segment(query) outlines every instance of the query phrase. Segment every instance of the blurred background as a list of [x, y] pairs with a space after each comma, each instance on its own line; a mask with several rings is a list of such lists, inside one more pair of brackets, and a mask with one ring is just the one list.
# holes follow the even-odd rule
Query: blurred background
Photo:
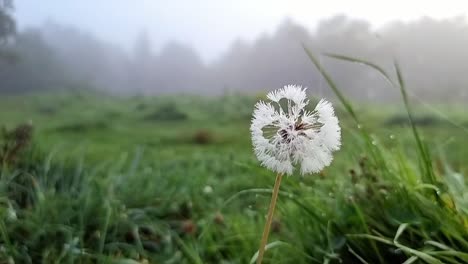
[[[70, 1], [51, 0], [45, 1], [1, 0], [1, 51], [4, 58], [0, 62], [0, 94], [88, 88], [118, 94], [158, 95], [163, 93], [220, 94], [229, 91], [252, 93], [269, 90], [291, 83], [307, 86], [310, 92], [322, 96], [330, 96], [329, 89], [314, 69], [302, 48], [303, 44], [318, 54], [331, 52], [361, 58], [390, 67], [395, 59], [401, 64], [411, 91], [426, 101], [467, 101], [468, 75], [464, 73], [468, 67], [468, 23], [467, 19], [468, 3], [462, 0], [434, 1], [341, 1], [333, 0], [320, 2], [303, 0], [281, 1], [216, 1], [212, 0], [194, 1], [109, 0], [93, 1], [88, 0]], [[398, 92], [388, 87], [381, 77], [366, 68], [335, 61], [321, 55], [321, 61], [347, 95], [354, 99], [377, 101], [390, 101], [398, 99]], [[11, 35], [16, 28], [16, 36]]]
[[[253, 153], [249, 128], [255, 103], [266, 98], [266, 93], [288, 84], [307, 85], [311, 112], [322, 97], [332, 102], [342, 130], [342, 149], [336, 152], [333, 163], [321, 172], [303, 177], [296, 175], [284, 178], [264, 264], [356, 263], [468, 263], [468, 111], [468, 0], [423, 1], [248, 0], [98, 0], [0, 0], [0, 263], [202, 264], [248, 264], [258, 247], [275, 174], [262, 167]], [[328, 52], [364, 59], [381, 66], [397, 84], [394, 61], [400, 65], [408, 93], [411, 122], [398, 86], [392, 86], [372, 68], [330, 58]], [[309, 58], [303, 46], [312, 52], [353, 107], [353, 112], [332, 91]]]

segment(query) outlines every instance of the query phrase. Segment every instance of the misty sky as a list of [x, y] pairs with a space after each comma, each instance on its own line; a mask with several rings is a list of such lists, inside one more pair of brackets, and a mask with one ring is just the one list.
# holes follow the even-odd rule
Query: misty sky
[[388, 1], [340, 0], [282, 0], [224, 0], [92, 0], [15, 0], [16, 16], [20, 29], [30, 25], [40, 24], [49, 19], [64, 24], [77, 26], [109, 41], [120, 44], [127, 48], [131, 48], [136, 36], [145, 30], [151, 37], [156, 52], [167, 41], [173, 40], [192, 45], [202, 56], [206, 60], [211, 60], [226, 50], [232, 41], [238, 38], [252, 42], [260, 33], [271, 32], [287, 17], [312, 29], [322, 19], [338, 14], [345, 14], [354, 18], [360, 18], [370, 21], [376, 28], [396, 19], [407, 21], [416, 19], [422, 16], [428, 16], [439, 19], [468, 15], [468, 0], [441, 0], [423, 1], [397, 0]]

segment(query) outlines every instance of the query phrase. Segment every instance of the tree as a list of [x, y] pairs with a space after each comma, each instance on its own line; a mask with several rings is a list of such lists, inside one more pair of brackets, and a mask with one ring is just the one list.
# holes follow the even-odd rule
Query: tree
[[16, 30], [16, 26], [15, 21], [11, 14], [11, 13], [13, 9], [13, 0], [0, 0], [0, 45], [4, 45], [15, 32]]
[[13, 63], [9, 63], [5, 60], [0, 60], [0, 93], [20, 93], [24, 92], [49, 90], [61, 88], [64, 83], [64, 75], [63, 70], [64, 66], [57, 60], [54, 50], [44, 41], [40, 31], [36, 29], [29, 29], [18, 34], [14, 44], [11, 48], [11, 52], [18, 55], [18, 59]]
[[14, 18], [10, 15], [13, 9], [13, 0], [0, 0], [0, 60], [4, 60], [10, 62], [14, 62], [16, 59], [16, 55], [4, 47], [9, 43], [9, 41], [16, 31], [16, 26]]
[[153, 77], [153, 72], [154, 60], [155, 60], [152, 49], [152, 43], [150, 35], [146, 31], [142, 31], [137, 37], [134, 47], [133, 58], [131, 68], [131, 80], [132, 84], [138, 92], [147, 92], [152, 89]]

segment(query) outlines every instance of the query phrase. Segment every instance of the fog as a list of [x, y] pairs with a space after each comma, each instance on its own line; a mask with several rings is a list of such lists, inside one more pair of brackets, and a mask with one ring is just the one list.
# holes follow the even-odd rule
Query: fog
[[[77, 7], [75, 15], [67, 17], [67, 6], [51, 0], [35, 13], [31, 11], [40, 4], [17, 0], [15, 12], [6, 8], [2, 13], [9, 14], [17, 21], [16, 34], [10, 34], [0, 48], [0, 93], [7, 94], [40, 91], [75, 89], [92, 89], [124, 95], [146, 94], [181, 93], [211, 95], [229, 92], [258, 93], [292, 83], [309, 87], [309, 91], [321, 96], [331, 96], [329, 89], [307, 57], [302, 45], [306, 46], [316, 54], [335, 53], [361, 58], [380, 64], [391, 71], [395, 59], [401, 66], [411, 93], [426, 100], [439, 101], [466, 101], [468, 97], [468, 51], [468, 20], [463, 16], [447, 16], [457, 11], [436, 12], [431, 16], [415, 18], [420, 13], [404, 14], [399, 19], [382, 12], [379, 20], [376, 14], [354, 16], [348, 12], [307, 20], [306, 12], [297, 7], [288, 11], [286, 7], [277, 3], [264, 6], [265, 12], [256, 4], [247, 12], [244, 21], [241, 14], [244, 9], [226, 4], [213, 4], [217, 9], [226, 11], [226, 20], [234, 20], [228, 23], [222, 19], [223, 13], [210, 14], [208, 9], [197, 15], [198, 9], [170, 14], [165, 12], [175, 11], [167, 5], [156, 2], [150, 6], [159, 7], [151, 20], [143, 4], [133, 6], [133, 12], [142, 12], [141, 17], [134, 13], [125, 13], [125, 3], [117, 0], [112, 8], [102, 0], [94, 10], [92, 5], [69, 4], [68, 8]], [[377, 101], [391, 101], [398, 98], [398, 92], [390, 88], [381, 76], [360, 65], [341, 62], [319, 55], [320, 60], [345, 94], [355, 99]], [[110, 8], [102, 13], [104, 3]], [[51, 15], [43, 10], [54, 10]], [[183, 24], [173, 21], [183, 19]], [[65, 10], [65, 14], [56, 15]]]
[[238, 38], [248, 42], [253, 42], [263, 33], [271, 34], [287, 17], [310, 30], [315, 30], [321, 20], [340, 14], [370, 22], [373, 28], [378, 28], [394, 21], [410, 22], [426, 16], [439, 20], [468, 14], [468, 4], [465, 0], [427, 1], [383, 0], [379, 1], [357, 0], [352, 1], [336, 0], [321, 1], [301, 0], [257, 0], [253, 1], [245, 0], [232, 1], [200, 0], [196, 1], [188, 0], [165, 1], [157, 0], [101, 0], [97, 1], [89, 0], [72, 1], [54, 0], [41, 1], [15, 0], [15, 8], [14, 12], [19, 29], [23, 29], [33, 25], [41, 25], [45, 20], [49, 19], [63, 25], [71, 25], [118, 45], [129, 51], [133, 48], [135, 39], [143, 30], [152, 36], [152, 46], [157, 53], [170, 41], [175, 41], [192, 46], [205, 62], [211, 62], [227, 51], [232, 42]]

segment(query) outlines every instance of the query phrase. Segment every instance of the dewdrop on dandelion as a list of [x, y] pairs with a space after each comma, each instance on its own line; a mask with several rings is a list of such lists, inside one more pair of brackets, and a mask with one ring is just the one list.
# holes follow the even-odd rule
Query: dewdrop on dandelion
[[305, 109], [309, 102], [306, 95], [306, 88], [293, 85], [289, 85], [275, 91], [270, 92], [267, 96], [268, 102], [261, 101], [256, 104], [250, 129], [255, 153], [262, 165], [269, 169], [282, 174], [292, 174], [296, 167], [300, 170], [301, 174], [315, 173], [320, 171], [331, 163], [333, 157], [332, 153], [340, 149], [341, 143], [341, 131], [338, 120], [330, 103], [324, 99], [320, 100], [312, 112]]

